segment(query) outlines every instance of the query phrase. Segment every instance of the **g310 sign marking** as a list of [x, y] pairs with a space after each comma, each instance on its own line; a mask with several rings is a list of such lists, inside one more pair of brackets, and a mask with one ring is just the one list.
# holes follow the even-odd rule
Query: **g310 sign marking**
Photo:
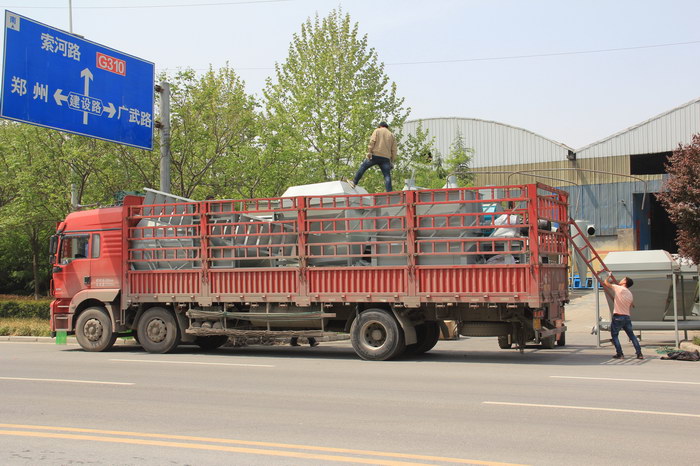
[[126, 76], [126, 61], [103, 54], [104, 53], [96, 52], [96, 58], [97, 68], [112, 72], [119, 75]]
[[6, 10], [5, 19], [5, 41], [2, 96], [0, 115], [5, 118], [151, 150], [153, 145], [154, 64], [89, 41]]

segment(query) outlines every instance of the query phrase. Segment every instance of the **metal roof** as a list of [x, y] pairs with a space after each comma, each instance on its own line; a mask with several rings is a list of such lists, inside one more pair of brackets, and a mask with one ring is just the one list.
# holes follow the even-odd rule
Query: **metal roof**
[[577, 158], [590, 158], [639, 154], [647, 154], [672, 151], [676, 149], [680, 143], [686, 144], [692, 142], [692, 135], [700, 132], [700, 97], [643, 122], [576, 150]]
[[471, 168], [494, 167], [508, 165], [531, 164], [565, 161], [569, 152], [574, 152], [577, 159], [646, 154], [674, 151], [680, 144], [691, 143], [693, 134], [700, 133], [700, 97], [688, 102], [638, 124], [576, 150], [562, 143], [550, 139], [526, 129], [494, 121], [472, 118], [449, 117], [417, 119], [408, 121], [404, 124], [403, 131], [414, 134], [420, 124], [429, 131], [429, 135], [435, 138], [434, 147], [444, 156], [448, 155], [458, 133], [462, 135], [466, 147], [474, 149], [475, 153], [471, 164]]
[[449, 118], [431, 118], [411, 120], [406, 122], [403, 127], [403, 132], [414, 134], [420, 124], [429, 131], [429, 135], [435, 137], [434, 145], [443, 157], [449, 155], [451, 146], [460, 132], [466, 148], [473, 148], [475, 152], [470, 166], [474, 168], [525, 163], [536, 163], [566, 160], [568, 155], [572, 148], [556, 141], [551, 140], [533, 132], [525, 129], [493, 121], [471, 118], [447, 117]]

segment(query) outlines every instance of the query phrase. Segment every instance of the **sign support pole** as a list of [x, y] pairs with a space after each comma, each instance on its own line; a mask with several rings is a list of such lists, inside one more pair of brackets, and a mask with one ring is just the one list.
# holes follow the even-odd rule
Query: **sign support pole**
[[171, 160], [170, 147], [170, 84], [164, 81], [155, 89], [160, 93], [160, 129], [161, 133], [160, 144], [160, 191], [168, 193], [171, 193], [170, 172], [170, 164]]
[[72, 35], [73, 31], [72, 10], [72, 0], [68, 0], [69, 8], [69, 31]]
[[[80, 210], [79, 209], [78, 188], [75, 182], [71, 182], [70, 187], [70, 194], [71, 210], [74, 211]], [[69, 6], [68, 10], [69, 16], [69, 31], [72, 35], [73, 31], [72, 8], [72, 0], [68, 1]], [[71, 175], [76, 176], [76, 173], [74, 169], [71, 169]]]

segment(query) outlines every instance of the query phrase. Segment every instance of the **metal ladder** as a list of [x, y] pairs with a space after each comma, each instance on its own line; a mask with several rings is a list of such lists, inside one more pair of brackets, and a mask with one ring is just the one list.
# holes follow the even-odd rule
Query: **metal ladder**
[[[584, 260], [587, 267], [595, 278], [598, 283], [602, 284], [605, 279], [609, 276], [612, 276], [612, 273], [605, 264], [583, 232], [573, 219], [569, 217], [569, 226], [573, 226], [575, 231], [572, 236], [570, 228], [566, 229], [565, 234], [570, 243], [578, 255]], [[579, 247], [574, 240], [580, 237], [583, 239], [585, 243], [583, 247]], [[602, 267], [600, 270], [596, 270], [592, 264], [597, 261]], [[586, 249], [591, 252], [591, 259], [586, 259]], [[608, 275], [604, 278], [600, 276], [605, 273]]]
[[[584, 261], [588, 269], [592, 274], [596, 281], [595, 289], [596, 295], [596, 322], [593, 330], [597, 337], [597, 346], [601, 347], [600, 328], [600, 309], [598, 289], [606, 278], [614, 276], [597, 252], [593, 247], [587, 237], [573, 219], [569, 217], [569, 221], [564, 233], [570, 243], [575, 251]], [[584, 240], [584, 245], [580, 248], [574, 240], [580, 237]], [[613, 300], [614, 296], [607, 288], [603, 287], [604, 292]], [[592, 264], [597, 261], [602, 268], [598, 271]], [[586, 250], [590, 251], [591, 255], [590, 259], [586, 259]], [[606, 343], [611, 343], [612, 339], [606, 339]], [[570, 226], [572, 226], [574, 231], [572, 235]], [[607, 274], [605, 277], [601, 276]]]

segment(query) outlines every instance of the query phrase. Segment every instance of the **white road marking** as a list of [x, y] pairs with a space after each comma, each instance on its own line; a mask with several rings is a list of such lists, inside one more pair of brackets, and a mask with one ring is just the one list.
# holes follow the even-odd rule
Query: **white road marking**
[[109, 359], [109, 361], [118, 362], [152, 363], [161, 364], [180, 364], [201, 365], [224, 366], [254, 367], [274, 368], [274, 365], [248, 364], [229, 363], [209, 362], [183, 361], [152, 360], [138, 359]]
[[130, 386], [135, 385], [135, 383], [117, 382], [98, 381], [84, 380], [62, 379], [36, 378], [7, 377], [0, 377], [0, 380], [28, 381], [52, 382], [67, 383], [99, 384], [102, 385], [115, 385]]
[[594, 411], [617, 412], [623, 413], [646, 414], [682, 417], [700, 418], [700, 414], [679, 413], [641, 410], [622, 409], [579, 406], [556, 405], [542, 404], [519, 403], [505, 402], [484, 401], [483, 404], [494, 405], [528, 407], [551, 408], [562, 409], [583, 410]]
[[671, 381], [663, 380], [637, 379], [613, 378], [589, 377], [563, 376], [550, 376], [550, 378], [571, 379], [593, 380], [612, 381], [638, 382], [653, 383], [680, 384], [696, 385], [700, 385], [700, 382]]

